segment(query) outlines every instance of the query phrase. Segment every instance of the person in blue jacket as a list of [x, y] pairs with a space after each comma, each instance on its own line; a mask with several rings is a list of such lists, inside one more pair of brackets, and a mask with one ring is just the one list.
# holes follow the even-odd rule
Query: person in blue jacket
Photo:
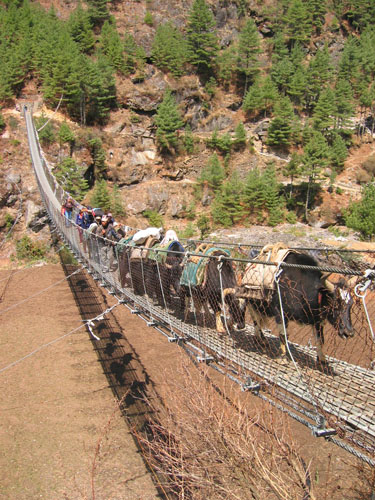
[[87, 253], [87, 243], [86, 238], [84, 234], [89, 227], [91, 222], [90, 223], [90, 218], [87, 207], [82, 207], [78, 213], [77, 212], [75, 224], [76, 223], [77, 224], [80, 241], [83, 247], [84, 252]]

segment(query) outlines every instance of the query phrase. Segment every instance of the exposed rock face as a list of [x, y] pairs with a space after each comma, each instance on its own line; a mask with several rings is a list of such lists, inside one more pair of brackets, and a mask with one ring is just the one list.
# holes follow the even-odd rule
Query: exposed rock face
[[25, 222], [26, 226], [36, 232], [40, 231], [47, 223], [48, 221], [46, 210], [39, 204], [34, 203], [32, 200], [27, 200], [25, 203]]
[[21, 189], [21, 176], [16, 170], [12, 170], [8, 172], [0, 172], [0, 208], [5, 207], [11, 207], [15, 205], [18, 200]]
[[[244, 182], [250, 170], [263, 167], [272, 160], [280, 176], [287, 159], [275, 154], [267, 148], [265, 139], [270, 122], [269, 118], [253, 123], [241, 109], [243, 96], [236, 92], [216, 86], [209, 94], [202, 79], [193, 74], [176, 79], [153, 66], [148, 58], [144, 68], [144, 76], [116, 77], [118, 109], [113, 111], [106, 126], [88, 131], [102, 139], [106, 160], [109, 188], [115, 183], [119, 186], [127, 222], [141, 227], [148, 223], [141, 215], [147, 210], [154, 210], [162, 215], [167, 225], [182, 222], [190, 205], [195, 203], [197, 216], [207, 213], [215, 195], [209, 190], [204, 188], [201, 200], [196, 200], [193, 195], [194, 186], [214, 151], [207, 147], [207, 141], [216, 130], [220, 136], [226, 133], [233, 137], [236, 127], [240, 122], [245, 125], [247, 144], [242, 151], [231, 152], [230, 159], [226, 167], [228, 175], [236, 170]], [[47, 222], [30, 164], [30, 160], [23, 119], [14, 107], [3, 112], [7, 125], [0, 142], [0, 227], [6, 227], [6, 213], [15, 218], [23, 196], [23, 217], [19, 225], [21, 231], [39, 231], [38, 239]], [[193, 0], [154, 0], [150, 2], [107, 2], [120, 33], [130, 32], [150, 57], [156, 26], [171, 19], [177, 27], [184, 27]], [[161, 155], [156, 142], [154, 116], [167, 88], [172, 90], [183, 121], [190, 127], [194, 141], [193, 151], [184, 150], [184, 130], [180, 130], [180, 143], [176, 156], [170, 157]], [[220, 46], [227, 47], [238, 34], [239, 2], [208, 0], [216, 19]], [[341, 209], [349, 203], [348, 197], [333, 204], [331, 198], [324, 199], [322, 205], [311, 211], [310, 224], [317, 229], [341, 222]], [[74, 124], [70, 124], [79, 138], [72, 155], [76, 162], [89, 168], [92, 163], [91, 155], [81, 136], [87, 133]], [[35, 83], [30, 82], [29, 93], [38, 105], [35, 116], [42, 111], [51, 117], [56, 130], [67, 117], [44, 108]], [[272, 26], [267, 19], [259, 17], [259, 1], [251, 0], [247, 4], [264, 38], [272, 34]], [[61, 148], [57, 143], [44, 151], [52, 167], [70, 153], [68, 148]], [[346, 39], [338, 32], [329, 39], [329, 51], [338, 61]], [[54, 0], [55, 5], [68, 16], [77, 4], [76, 0], [61, 3]], [[146, 10], [150, 11], [154, 20], [153, 27], [144, 23]], [[266, 51], [260, 56], [262, 66], [266, 59]], [[354, 166], [350, 177], [356, 181]], [[42, 4], [49, 8], [50, 2], [42, 0]], [[218, 153], [223, 165], [225, 156]]]

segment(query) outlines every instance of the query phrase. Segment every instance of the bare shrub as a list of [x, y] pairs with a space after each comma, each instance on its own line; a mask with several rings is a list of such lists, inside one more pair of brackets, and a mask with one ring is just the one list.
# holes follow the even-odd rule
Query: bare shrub
[[357, 500], [374, 500], [375, 496], [375, 468], [364, 462], [359, 461], [355, 467], [357, 473], [353, 488], [353, 495], [354, 493]]
[[374, 176], [375, 172], [375, 155], [371, 155], [361, 164], [362, 168], [372, 176], [370, 177]]
[[184, 365], [182, 377], [177, 378], [183, 382], [171, 382], [167, 391], [168, 409], [161, 410], [159, 423], [150, 423], [148, 439], [140, 437], [144, 447], [148, 452], [148, 460], [155, 470], [171, 481], [163, 486], [179, 498], [199, 500], [208, 499], [280, 499], [285, 500], [308, 499], [313, 500], [317, 498], [313, 492], [308, 468], [299, 454], [284, 419], [275, 419], [274, 410], [270, 405], [267, 411], [255, 412], [256, 417], [250, 416], [241, 399], [241, 394], [238, 390], [229, 398], [226, 388], [223, 394], [218, 393], [203, 375], [196, 377], [192, 374], [191, 370]]
[[359, 169], [356, 174], [356, 182], [359, 184], [365, 184], [371, 181], [372, 176], [366, 171], [363, 169]]

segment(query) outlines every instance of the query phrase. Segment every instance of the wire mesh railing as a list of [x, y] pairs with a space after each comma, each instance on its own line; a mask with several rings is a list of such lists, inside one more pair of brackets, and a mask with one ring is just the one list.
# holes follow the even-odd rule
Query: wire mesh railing
[[375, 311], [374, 273], [375, 251], [353, 252], [335, 248], [292, 249], [280, 244], [260, 248], [256, 245], [191, 240], [162, 242], [154, 236], [135, 244], [134, 235], [128, 234], [116, 243], [101, 236], [95, 225], [86, 231], [60, 214], [60, 206], [66, 194], [57, 183], [38, 143], [30, 114], [27, 121], [30, 148], [40, 192], [49, 215], [58, 232], [76, 256], [93, 276], [128, 305], [133, 313], [138, 315], [173, 341], [181, 343], [200, 360], [211, 363], [213, 367], [239, 383], [244, 390], [251, 390], [309, 427], [315, 435], [334, 439], [346, 448], [372, 463], [375, 453], [375, 410], [373, 361], [375, 357], [375, 339], [372, 322]]

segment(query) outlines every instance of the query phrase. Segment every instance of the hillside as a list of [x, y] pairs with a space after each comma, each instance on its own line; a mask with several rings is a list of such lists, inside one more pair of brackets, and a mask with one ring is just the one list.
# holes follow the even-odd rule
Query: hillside
[[[62, 171], [62, 163], [68, 159], [73, 162], [74, 173], [86, 179], [88, 189], [78, 193], [78, 200], [90, 205], [99, 180], [103, 178], [110, 194], [117, 185], [124, 213], [117, 218], [131, 226], [144, 227], [150, 223], [150, 215], [184, 235], [201, 234], [197, 226], [202, 216], [208, 217], [208, 231], [237, 228], [242, 232], [254, 224], [274, 226], [295, 221], [317, 228], [338, 227], [336, 234], [349, 234], [343, 226], [343, 209], [361, 196], [361, 184], [371, 179], [362, 167], [375, 151], [372, 132], [372, 70], [364, 52], [365, 47], [375, 48], [373, 32], [365, 23], [372, 8], [359, 1], [354, 12], [350, 2], [322, 2], [320, 7], [312, 3], [295, 1], [287, 8], [285, 3], [271, 0], [264, 3], [237, 0], [222, 2], [155, 0], [124, 2], [90, 1], [83, 6], [93, 46], [82, 52], [92, 73], [92, 90], [98, 78], [94, 64], [101, 64], [103, 80], [107, 81], [107, 94], [97, 97], [108, 102], [106, 108], [98, 104], [90, 111], [95, 95], [84, 106], [84, 124], [81, 104], [73, 100], [73, 86], [83, 76], [65, 73], [55, 55], [60, 39], [43, 28], [39, 33], [36, 20], [29, 31], [38, 42], [41, 54], [32, 46], [32, 59], [22, 66], [17, 85], [3, 75], [0, 87], [1, 113], [4, 120], [0, 148], [0, 228], [2, 239], [0, 251], [6, 260], [13, 254], [15, 241], [26, 233], [36, 240], [47, 241], [49, 237], [46, 220], [31, 169], [23, 119], [19, 111], [23, 103], [32, 103], [38, 128], [49, 119], [44, 131], [52, 134], [41, 142], [47, 159], [56, 172]], [[174, 53], [163, 59], [161, 48], [155, 49], [158, 36], [171, 52], [170, 40], [161, 36], [161, 27], [173, 22], [176, 47], [194, 27], [194, 6], [212, 17], [212, 27], [201, 26], [202, 31], [216, 36], [215, 60], [198, 63], [181, 52], [184, 64], [180, 67]], [[44, 14], [53, 4], [55, 9], [48, 19], [56, 30], [68, 25], [72, 42], [62, 35], [65, 45], [82, 43], [74, 38], [73, 19], [79, 2], [39, 2]], [[169, 88], [173, 97], [168, 111], [179, 114], [179, 126], [166, 131], [155, 122]], [[266, 201], [252, 200], [249, 174], [256, 172], [263, 184], [265, 171], [271, 172]], [[12, 44], [13, 52], [17, 42], [8, 39], [10, 9], [3, 8], [0, 24], [8, 23], [1, 44], [9, 76], [15, 71], [12, 60], [4, 55]], [[314, 88], [314, 62], [327, 53], [332, 76], [320, 81], [321, 88]], [[252, 104], [258, 86], [264, 94], [270, 75], [277, 92], [271, 104]], [[328, 152], [312, 164], [306, 153], [317, 135]], [[302, 33], [292, 7], [302, 9], [311, 22]], [[323, 108], [324, 90], [334, 92], [335, 109]], [[25, 4], [20, 3], [11, 19], [16, 27], [25, 13]], [[350, 83], [351, 97], [338, 92], [346, 74]], [[70, 141], [61, 139], [61, 126], [68, 126], [75, 139]], [[124, 70], [131, 53], [130, 36], [135, 53], [132, 69]], [[213, 168], [220, 169], [220, 183], [212, 187]], [[49, 69], [45, 69], [42, 49], [49, 46]], [[311, 184], [317, 193], [306, 202], [306, 191]], [[291, 159], [298, 154], [297, 169], [291, 173]], [[66, 54], [66, 69], [77, 69]], [[121, 47], [119, 60], [114, 55], [117, 42]], [[97, 9], [107, 9], [99, 22]], [[108, 95], [111, 78], [115, 95]], [[232, 50], [237, 53], [234, 59], [228, 59]], [[281, 71], [291, 65], [288, 75]], [[366, 91], [371, 95], [363, 105]], [[291, 116], [286, 112], [289, 105], [293, 111]], [[302, 77], [298, 86], [295, 75]]]

